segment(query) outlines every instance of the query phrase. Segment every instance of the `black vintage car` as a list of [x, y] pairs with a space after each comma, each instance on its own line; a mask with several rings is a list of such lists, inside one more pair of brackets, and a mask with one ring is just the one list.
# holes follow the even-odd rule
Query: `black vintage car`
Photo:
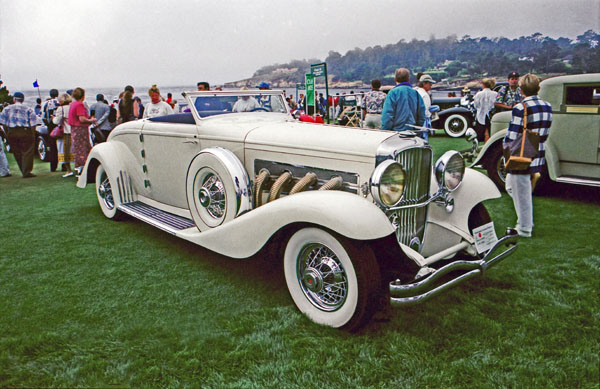
[[444, 129], [447, 135], [455, 138], [464, 136], [468, 128], [473, 126], [476, 110], [473, 105], [473, 97], [470, 93], [462, 97], [449, 97], [433, 98], [432, 105], [436, 105], [440, 106], [440, 110], [438, 114], [439, 119], [432, 122], [432, 127], [439, 129]]

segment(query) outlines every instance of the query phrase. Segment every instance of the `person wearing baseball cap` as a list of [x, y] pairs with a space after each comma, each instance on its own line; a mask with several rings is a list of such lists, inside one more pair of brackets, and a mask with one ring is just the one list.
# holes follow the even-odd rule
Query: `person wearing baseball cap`
[[519, 73], [512, 71], [508, 76], [508, 86], [504, 86], [497, 92], [496, 100], [494, 105], [497, 112], [512, 110], [513, 106], [521, 102], [524, 98], [521, 90], [519, 86]]
[[15, 92], [13, 95], [14, 104], [7, 106], [0, 114], [0, 125], [3, 126], [15, 158], [24, 178], [36, 177], [32, 172], [35, 146], [35, 128], [39, 123], [36, 115], [33, 109], [23, 104], [24, 96], [22, 92]]
[[[432, 129], [432, 113], [430, 112], [430, 108], [432, 104], [432, 99], [430, 93], [433, 85], [436, 81], [428, 74], [424, 74], [419, 78], [418, 82], [418, 86], [415, 88], [423, 100], [425, 107], [425, 121], [423, 127]], [[420, 132], [417, 134], [428, 142], [429, 134], [426, 130], [425, 132]]]

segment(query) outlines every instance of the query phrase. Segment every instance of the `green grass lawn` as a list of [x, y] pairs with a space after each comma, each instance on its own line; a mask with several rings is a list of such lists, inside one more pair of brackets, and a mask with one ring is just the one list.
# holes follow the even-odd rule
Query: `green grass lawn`
[[[563, 187], [556, 196], [535, 197], [535, 238], [521, 241], [516, 253], [481, 277], [417, 307], [393, 310], [391, 320], [372, 322], [357, 335], [315, 325], [298, 312], [288, 294], [280, 265], [271, 265], [259, 255], [249, 260], [227, 259], [133, 219], [117, 223], [104, 218], [98, 206], [93, 188], [76, 189], [74, 179], [62, 179], [60, 173], [50, 173], [48, 164], [35, 161], [36, 178], [21, 179], [13, 157], [9, 156], [13, 177], [0, 179], [0, 387], [331, 387], [338, 388], [373, 387], [525, 387], [599, 387], [599, 304], [600, 260], [598, 236], [600, 201], [598, 191]], [[511, 200], [505, 193], [500, 199], [485, 202], [499, 231], [516, 222]], [[439, 134], [431, 139], [437, 158], [446, 148], [468, 148], [464, 139], [451, 139]]]

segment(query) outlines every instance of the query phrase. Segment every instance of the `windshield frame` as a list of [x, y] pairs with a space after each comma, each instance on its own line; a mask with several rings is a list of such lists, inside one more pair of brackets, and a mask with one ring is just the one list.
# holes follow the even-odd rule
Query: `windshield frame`
[[[282, 114], [291, 116], [291, 114], [287, 103], [284, 97], [283, 91], [279, 90], [234, 90], [230, 91], [200, 91], [184, 92], [183, 95], [187, 102], [195, 119], [199, 121], [205, 120], [217, 116], [222, 116], [220, 115], [213, 115], [202, 117], [199, 113], [195, 105], [196, 98], [204, 96], [209, 97], [233, 97], [250, 96], [256, 98], [266, 96], [277, 96], [281, 99], [285, 112], [266, 112], [270, 114]], [[235, 114], [241, 114], [237, 112], [228, 112], [224, 115]], [[243, 112], [242, 114], [247, 114], [247, 112]]]

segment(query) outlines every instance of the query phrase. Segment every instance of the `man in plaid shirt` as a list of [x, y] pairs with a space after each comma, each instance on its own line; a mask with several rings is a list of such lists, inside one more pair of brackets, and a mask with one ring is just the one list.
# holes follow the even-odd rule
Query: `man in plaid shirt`
[[35, 127], [39, 125], [37, 117], [31, 108], [23, 104], [24, 96], [20, 91], [13, 94], [14, 104], [7, 106], [0, 114], [0, 122], [4, 127], [8, 141], [11, 146], [12, 151], [24, 178], [36, 177], [31, 172], [33, 168], [33, 162], [35, 146]]
[[512, 196], [517, 216], [517, 224], [516, 229], [519, 235], [525, 237], [531, 237], [533, 225], [532, 183], [539, 177], [545, 164], [545, 143], [548, 137], [552, 120], [552, 108], [550, 104], [537, 96], [539, 89], [539, 78], [532, 74], [527, 74], [518, 81], [525, 98], [521, 103], [515, 105], [512, 111], [512, 116], [507, 135], [504, 139], [505, 144], [516, 139], [518, 134], [523, 132], [523, 126], [524, 104], [527, 108], [527, 128], [539, 134], [540, 140], [538, 153], [527, 170], [507, 171], [506, 184], [506, 190]]

